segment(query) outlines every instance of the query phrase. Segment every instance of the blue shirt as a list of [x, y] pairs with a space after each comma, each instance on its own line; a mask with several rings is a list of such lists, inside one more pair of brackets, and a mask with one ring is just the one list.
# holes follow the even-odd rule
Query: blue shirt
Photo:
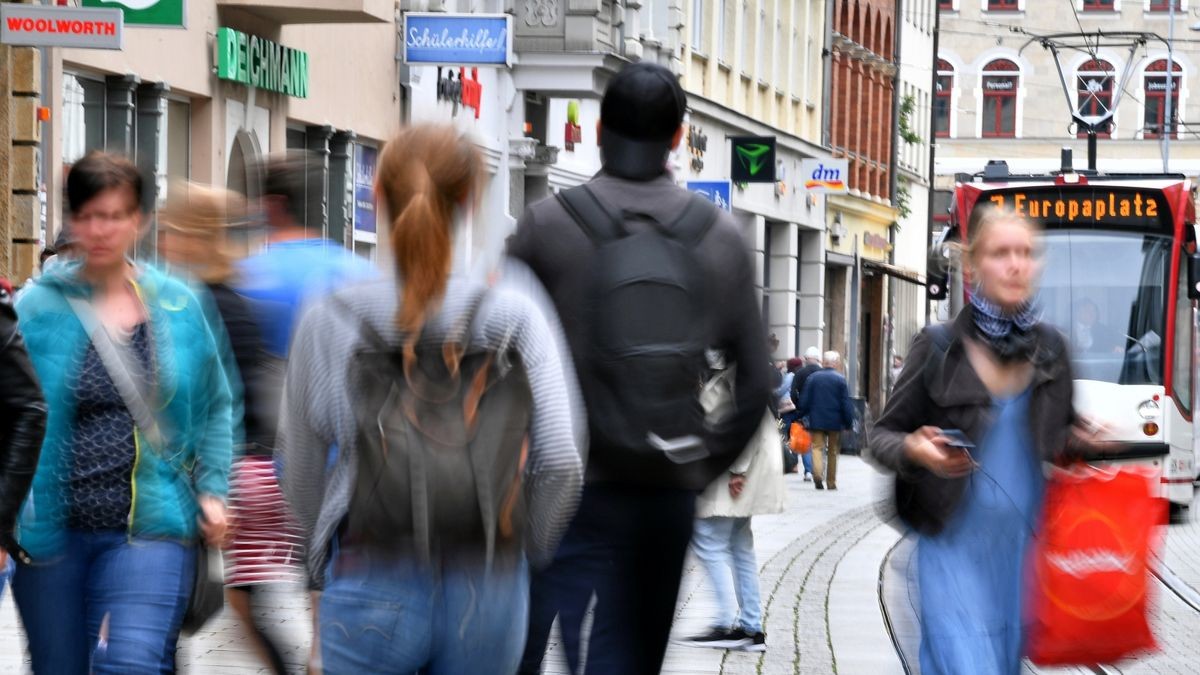
[[322, 295], [353, 282], [375, 276], [376, 270], [368, 261], [355, 255], [335, 242], [323, 239], [306, 239], [271, 244], [266, 252], [242, 261], [239, 266], [241, 277], [238, 292], [253, 301], [265, 347], [275, 356], [285, 359], [293, 328], [303, 304], [313, 297]]

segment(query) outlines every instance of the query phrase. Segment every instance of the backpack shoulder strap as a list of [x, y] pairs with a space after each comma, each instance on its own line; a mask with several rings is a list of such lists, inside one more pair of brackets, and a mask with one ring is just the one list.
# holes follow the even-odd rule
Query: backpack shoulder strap
[[585, 184], [557, 193], [556, 198], [572, 218], [594, 243], [598, 244], [618, 238], [624, 231], [623, 220], [621, 216], [602, 203], [588, 185]]
[[932, 350], [924, 365], [923, 376], [927, 391], [933, 379], [942, 368], [948, 351], [953, 341], [953, 337], [949, 325], [945, 323], [931, 325], [929, 328]]
[[669, 229], [674, 237], [689, 247], [694, 247], [700, 243], [715, 223], [719, 213], [717, 207], [707, 200], [695, 194], [690, 194], [688, 202], [680, 214], [671, 224]]
[[389, 351], [393, 349], [372, 324], [356, 312], [337, 293], [329, 294], [329, 299], [332, 306], [348, 318], [352, 319], [358, 324], [361, 334], [372, 348], [382, 351]]

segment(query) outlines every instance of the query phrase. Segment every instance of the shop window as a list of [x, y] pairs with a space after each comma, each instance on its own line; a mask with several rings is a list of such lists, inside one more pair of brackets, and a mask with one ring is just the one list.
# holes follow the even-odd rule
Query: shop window
[[91, 150], [103, 149], [105, 144], [106, 107], [107, 101], [106, 87], [103, 81], [64, 72], [63, 95], [63, 112], [62, 116], [64, 137], [63, 156], [64, 163], [71, 164]]
[[984, 66], [983, 81], [983, 100], [982, 133], [983, 137], [993, 137], [1012, 138], [1016, 136], [1017, 98], [1020, 77], [1019, 70], [1015, 63], [1006, 59], [997, 59]]
[[938, 71], [936, 83], [936, 88], [933, 111], [935, 135], [939, 137], [950, 137], [951, 133], [952, 99], [954, 80], [954, 67], [948, 62], [940, 58], [937, 62]]
[[[1113, 93], [1116, 73], [1112, 64], [1104, 60], [1091, 60], [1080, 66], [1077, 76], [1077, 109], [1082, 117], [1099, 117], [1108, 115], [1112, 111]], [[1111, 138], [1111, 130], [1098, 133], [1099, 138]], [[1082, 138], [1087, 138], [1087, 132], [1081, 129], [1077, 135]]]
[[[1159, 138], [1168, 126], [1167, 113], [1167, 96], [1168, 90], [1167, 63], [1166, 59], [1160, 59], [1150, 64], [1146, 69], [1144, 80], [1144, 91], [1145, 111], [1143, 129], [1145, 138]], [[1179, 115], [1179, 91], [1181, 83], [1181, 67], [1177, 61], [1172, 69], [1173, 73], [1170, 79], [1171, 113], [1168, 133], [1177, 138]]]

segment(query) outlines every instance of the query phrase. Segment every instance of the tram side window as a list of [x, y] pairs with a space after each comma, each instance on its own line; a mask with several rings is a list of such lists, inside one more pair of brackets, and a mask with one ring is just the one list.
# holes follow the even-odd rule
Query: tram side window
[[1175, 320], [1172, 376], [1173, 386], [1173, 396], [1180, 407], [1190, 413], [1192, 408], [1193, 375], [1192, 322], [1192, 307], [1191, 300], [1188, 296], [1187, 271], [1186, 266], [1188, 255], [1185, 250], [1180, 256], [1180, 263], [1176, 287]]

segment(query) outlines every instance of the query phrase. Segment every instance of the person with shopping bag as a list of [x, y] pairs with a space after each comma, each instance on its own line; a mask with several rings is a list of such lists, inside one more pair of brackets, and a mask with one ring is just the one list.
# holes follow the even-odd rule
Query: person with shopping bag
[[[684, 645], [757, 652], [766, 651], [766, 636], [763, 630], [763, 614], [751, 523], [753, 516], [780, 513], [785, 509], [786, 489], [774, 417], [764, 409], [763, 420], [758, 431], [727, 473], [714, 480], [698, 498], [691, 548], [703, 565], [716, 597], [718, 611], [706, 633], [688, 638]], [[717, 358], [713, 377], [706, 382], [701, 394], [701, 402], [710, 421], [718, 423], [733, 410], [733, 373]]]
[[1038, 246], [1035, 224], [1011, 212], [990, 208], [972, 222], [962, 261], [972, 283], [969, 304], [952, 323], [925, 328], [915, 339], [889, 402], [873, 430], [870, 446], [876, 460], [896, 474], [896, 506], [902, 520], [919, 534], [917, 554], [921, 625], [920, 664], [924, 675], [970, 673], [1020, 673], [1024, 637], [1022, 599], [1027, 586], [1026, 561], [1045, 492], [1042, 461], [1063, 462], [1077, 450], [1076, 438], [1085, 439], [1073, 407], [1073, 382], [1067, 343], [1056, 329], [1042, 322], [1035, 294]]

